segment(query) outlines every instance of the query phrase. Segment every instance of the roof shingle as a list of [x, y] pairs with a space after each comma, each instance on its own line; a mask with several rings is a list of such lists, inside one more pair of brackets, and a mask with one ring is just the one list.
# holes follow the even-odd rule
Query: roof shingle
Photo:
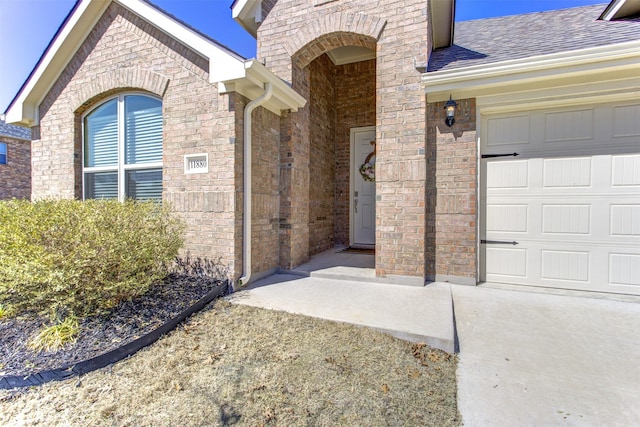
[[429, 60], [428, 72], [450, 70], [477, 65], [481, 65], [548, 54], [565, 52], [632, 41], [640, 39], [640, 17], [611, 21], [602, 21], [598, 19], [607, 4], [598, 5], [477, 20], [457, 22], [455, 26], [455, 37], [453, 46], [433, 51]]
[[19, 139], [27, 140], [31, 140], [31, 130], [25, 127], [6, 124], [4, 120], [0, 120], [0, 136], [4, 136]]

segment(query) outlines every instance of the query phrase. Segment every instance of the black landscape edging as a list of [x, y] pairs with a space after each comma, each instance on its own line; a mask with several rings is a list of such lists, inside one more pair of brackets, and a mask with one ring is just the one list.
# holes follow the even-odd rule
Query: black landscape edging
[[73, 365], [51, 370], [44, 371], [23, 376], [10, 376], [0, 377], [0, 389], [9, 389], [39, 385], [52, 381], [60, 381], [91, 372], [122, 360], [134, 354], [143, 348], [155, 342], [163, 335], [174, 329], [181, 323], [196, 312], [200, 311], [209, 303], [227, 292], [229, 285], [226, 281], [208, 293], [193, 305], [183, 311], [176, 317], [168, 321], [156, 329], [137, 339], [116, 349], [90, 359], [85, 360]]

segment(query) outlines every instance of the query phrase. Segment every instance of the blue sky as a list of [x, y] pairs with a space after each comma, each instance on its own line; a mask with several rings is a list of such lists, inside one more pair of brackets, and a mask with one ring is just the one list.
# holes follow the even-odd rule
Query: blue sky
[[[40, 56], [75, 3], [75, 0], [0, 0], [0, 112], [4, 112], [15, 95], [37, 62]], [[255, 56], [255, 40], [232, 20], [230, 8], [232, 0], [151, 0], [158, 6], [229, 47], [244, 56], [249, 58]], [[607, 0], [457, 0], [456, 20], [465, 20], [557, 9], [593, 4], [607, 3]]]

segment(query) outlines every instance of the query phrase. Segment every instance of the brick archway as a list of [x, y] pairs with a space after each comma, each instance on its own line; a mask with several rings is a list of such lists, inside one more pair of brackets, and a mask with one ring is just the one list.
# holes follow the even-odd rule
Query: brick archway
[[386, 24], [385, 20], [378, 17], [364, 14], [357, 14], [341, 12], [336, 12], [325, 16], [309, 25], [300, 28], [285, 44], [285, 48], [292, 59], [300, 68], [304, 68], [315, 59], [321, 55], [335, 48], [346, 46], [353, 46], [364, 47], [375, 51], [377, 42]]
[[156, 95], [162, 98], [170, 81], [166, 77], [150, 71], [132, 68], [123, 68], [114, 71], [101, 74], [96, 76], [91, 80], [90, 84], [85, 85], [79, 90], [74, 93], [70, 104], [75, 112], [81, 112], [101, 98], [108, 96], [111, 94], [128, 89], [139, 90], [143, 90]]

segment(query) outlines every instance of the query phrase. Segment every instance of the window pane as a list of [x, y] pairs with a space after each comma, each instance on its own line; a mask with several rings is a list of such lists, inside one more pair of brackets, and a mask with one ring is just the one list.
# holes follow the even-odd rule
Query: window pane
[[7, 144], [5, 143], [0, 143], [0, 164], [7, 164]]
[[102, 105], [85, 118], [85, 142], [84, 163], [85, 167], [106, 166], [115, 166], [118, 162], [118, 138], [117, 115], [117, 100], [112, 100]]
[[126, 171], [126, 194], [127, 198], [132, 198], [138, 200], [162, 200], [162, 169], [150, 169], [148, 170], [132, 170]]
[[85, 173], [85, 199], [118, 199], [118, 182], [117, 171], [112, 172], [107, 172]]
[[138, 95], [125, 96], [125, 110], [126, 114], [125, 123], [125, 164], [136, 164], [162, 161], [162, 102], [156, 99]]

